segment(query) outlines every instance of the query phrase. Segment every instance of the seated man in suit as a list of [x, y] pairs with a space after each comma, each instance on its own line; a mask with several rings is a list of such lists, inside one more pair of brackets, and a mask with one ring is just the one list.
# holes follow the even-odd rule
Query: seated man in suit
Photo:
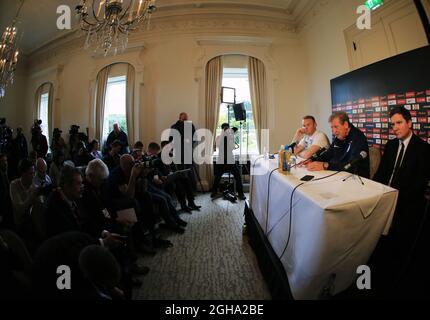
[[81, 216], [76, 202], [81, 198], [82, 180], [83, 182], [79, 169], [68, 166], [64, 166], [60, 175], [60, 188], [54, 191], [48, 199], [47, 212], [46, 211], [48, 233], [50, 236], [69, 231], [76, 231], [81, 230], [82, 224]]
[[[320, 157], [320, 161], [316, 161], [312, 162], [307, 165], [308, 170], [313, 171], [330, 170], [337, 171], [343, 170], [345, 165], [360, 157], [360, 153], [364, 151], [368, 156], [369, 150], [366, 137], [362, 132], [350, 123], [348, 115], [344, 112], [335, 112], [330, 116], [329, 121], [331, 125], [332, 132], [335, 137], [330, 147], [325, 154]], [[367, 178], [370, 176], [370, 171], [369, 158], [367, 157], [357, 162], [356, 165], [351, 167], [348, 171]]]
[[[424, 194], [430, 178], [430, 145], [415, 135], [412, 129], [412, 120], [410, 112], [402, 107], [395, 107], [389, 113], [396, 138], [387, 142], [379, 167], [373, 179], [399, 190], [398, 200], [389, 235], [382, 238], [372, 258], [378, 260], [386, 266], [380, 272], [387, 280], [390, 285], [403, 286], [408, 279], [404, 277], [408, 272], [411, 277], [411, 272], [406, 269], [410, 267], [414, 268], [419, 267], [414, 261], [415, 267], [411, 264], [412, 260], [408, 259], [414, 255], [417, 262], [420, 254], [417, 250], [419, 237], [429, 233], [422, 227], [426, 225], [424, 210], [425, 202]], [[418, 281], [409, 281], [411, 285], [420, 283], [429, 276], [422, 275]], [[415, 276], [419, 275], [415, 268]], [[398, 281], [394, 284], [395, 276]], [[428, 270], [420, 270], [426, 273]], [[420, 267], [425, 265], [419, 263]], [[424, 285], [423, 289], [428, 289]]]
[[[169, 181], [168, 176], [173, 174], [172, 167], [169, 165], [163, 164], [156, 168], [156, 174], [153, 179], [154, 184], [170, 194], [175, 193], [182, 209], [180, 210], [191, 213], [192, 210], [199, 210], [202, 206], [197, 206], [194, 201], [194, 197], [193, 192], [189, 178], [186, 174], [178, 175], [174, 181]], [[148, 145], [148, 150], [147, 154], [151, 157], [158, 157], [161, 161], [161, 156], [160, 147], [157, 143], [153, 142]], [[186, 200], [188, 200], [188, 204], [187, 206]], [[166, 145], [164, 143], [164, 148]]]

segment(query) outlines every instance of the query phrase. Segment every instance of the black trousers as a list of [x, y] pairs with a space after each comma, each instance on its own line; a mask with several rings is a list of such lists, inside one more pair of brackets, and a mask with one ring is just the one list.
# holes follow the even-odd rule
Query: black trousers
[[235, 164], [215, 164], [214, 167], [214, 172], [215, 176], [214, 183], [212, 187], [212, 192], [217, 192], [221, 178], [224, 173], [231, 173], [234, 177], [236, 184], [236, 190], [239, 194], [243, 194], [243, 186], [241, 177], [238, 166]]

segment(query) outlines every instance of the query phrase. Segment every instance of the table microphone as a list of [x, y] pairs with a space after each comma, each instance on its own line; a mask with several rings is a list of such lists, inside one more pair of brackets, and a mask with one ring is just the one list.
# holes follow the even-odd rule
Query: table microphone
[[343, 167], [343, 170], [346, 171], [348, 170], [358, 162], [362, 160], [367, 158], [367, 152], [365, 151], [361, 151], [359, 155], [348, 163]]
[[317, 151], [315, 154], [308, 158], [292, 166], [292, 168], [298, 165], [301, 165], [306, 163], [311, 160], [312, 161], [316, 161], [321, 155], [325, 154], [328, 150], [328, 149], [324, 147]]
[[308, 159], [307, 160], [317, 161], [319, 157], [325, 154], [328, 150], [328, 148], [324, 147], [319, 150], [313, 155]]

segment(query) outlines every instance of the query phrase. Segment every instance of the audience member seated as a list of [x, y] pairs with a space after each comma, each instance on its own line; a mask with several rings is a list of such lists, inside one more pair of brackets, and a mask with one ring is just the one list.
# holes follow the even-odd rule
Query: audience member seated
[[39, 189], [39, 194], [32, 208], [31, 217], [35, 236], [37, 240], [41, 241], [45, 240], [47, 236], [46, 217], [47, 199], [53, 189], [53, 186], [50, 177], [46, 174], [47, 170], [47, 164], [43, 158], [39, 158], [36, 163], [36, 173], [33, 179], [33, 185]]
[[[150, 232], [151, 239], [155, 246], [164, 241], [155, 237], [154, 230], [154, 226], [157, 221], [153, 207], [153, 199], [147, 191], [144, 185], [145, 180], [143, 166], [134, 162], [134, 158], [130, 155], [122, 155], [120, 165], [110, 173], [106, 186], [106, 197], [110, 207], [115, 211], [126, 208], [135, 207], [138, 222], [133, 229], [133, 237], [136, 244], [145, 252], [152, 253], [150, 241], [142, 235], [146, 231]], [[170, 245], [167, 241], [166, 244]], [[168, 221], [170, 219], [166, 217]]]
[[0, 300], [23, 299], [31, 298], [31, 274], [32, 260], [28, 251], [22, 240], [14, 233], [8, 230], [0, 230]]
[[146, 274], [150, 269], [146, 267], [138, 267], [136, 264], [136, 256], [131, 242], [130, 231], [135, 223], [131, 221], [122, 221], [117, 218], [116, 212], [109, 212], [103, 200], [101, 188], [109, 174], [107, 166], [99, 159], [95, 159], [88, 163], [86, 170], [86, 178], [84, 182], [84, 189], [81, 201], [81, 206], [84, 214], [83, 221], [83, 230], [93, 236], [97, 237], [106, 230], [120, 234], [127, 237], [126, 241], [127, 245], [126, 248], [117, 249], [113, 252], [120, 263], [124, 275], [128, 275], [129, 272], [135, 272], [141, 274]]
[[141, 161], [144, 156], [144, 146], [142, 142], [140, 141], [138, 141], [134, 144], [133, 149], [131, 154], [135, 160], [136, 161]]
[[10, 195], [12, 203], [14, 219], [15, 225], [20, 236], [27, 242], [32, 240], [33, 235], [32, 224], [30, 215], [30, 211], [33, 205], [37, 200], [40, 190], [40, 189], [33, 185], [33, 181], [35, 170], [33, 163], [27, 159], [23, 159], [20, 164], [19, 169], [21, 176], [10, 183]]
[[88, 151], [86, 147], [84, 142], [80, 141], [77, 144], [77, 148], [78, 152], [75, 155], [73, 161], [76, 167], [85, 167], [90, 161], [94, 159], [94, 158]]
[[[114, 256], [105, 248], [101, 247], [98, 240], [85, 233], [77, 232], [68, 232], [60, 234], [45, 241], [38, 250], [34, 258], [33, 269], [34, 296], [36, 299], [63, 300], [75, 299], [84, 300], [101, 300], [124, 299], [124, 294], [117, 286], [120, 280], [121, 274], [119, 266]], [[59, 290], [57, 286], [58, 280], [61, 275], [65, 275], [70, 270], [70, 290]], [[63, 265], [69, 267], [69, 270], [59, 274], [57, 271], [58, 267]], [[66, 285], [69, 281], [60, 279], [60, 283]]]
[[179, 233], [184, 233], [185, 229], [181, 228], [186, 226], [187, 222], [181, 219], [173, 203], [173, 199], [168, 193], [161, 189], [155, 184], [154, 179], [155, 175], [154, 174], [155, 170], [151, 170], [151, 172], [148, 176], [148, 191], [155, 204], [157, 204], [159, 208], [160, 214], [166, 223], [164, 226], [173, 231]]
[[90, 155], [95, 159], [103, 159], [103, 157], [101, 151], [99, 151], [100, 145], [98, 140], [95, 139], [91, 141], [89, 145]]
[[37, 151], [33, 150], [29, 153], [28, 159], [32, 162], [34, 166], [36, 166], [37, 158], [38, 160], [38, 155]]
[[109, 153], [103, 158], [103, 162], [108, 166], [109, 171], [111, 171], [117, 167], [120, 163], [120, 153], [122, 146], [120, 140], [116, 140], [111, 143]]
[[99, 159], [90, 160], [85, 172], [86, 178], [84, 182], [84, 187], [81, 202], [82, 208], [84, 212], [84, 228], [86, 232], [94, 236], [100, 236], [104, 230], [114, 231], [119, 233], [123, 233], [120, 225], [115, 223], [114, 219], [116, 215], [109, 212], [103, 200], [101, 187], [110, 174], [105, 163]]
[[72, 231], [81, 230], [82, 224], [81, 216], [76, 202], [81, 198], [82, 178], [79, 169], [68, 166], [64, 166], [61, 171], [60, 180], [60, 188], [56, 189], [51, 195], [48, 200], [48, 206], [46, 215], [47, 217], [47, 224], [48, 234], [51, 236], [68, 231]]
[[[183, 174], [179, 175], [174, 181], [169, 180], [168, 176], [174, 173], [169, 165], [164, 164], [159, 168], [157, 168], [156, 173], [157, 173], [154, 177], [154, 184], [171, 194], [174, 192], [181, 206], [181, 210], [186, 212], [190, 212], [193, 210], [199, 210], [202, 206], [197, 206], [194, 201], [194, 196], [190, 181], [187, 174]], [[157, 143], [153, 142], [148, 145], [148, 156], [156, 156], [161, 159], [160, 147]], [[187, 206], [186, 199], [189, 201]], [[166, 147], [166, 144], [163, 146]]]
[[11, 228], [13, 225], [13, 221], [12, 208], [10, 196], [10, 184], [8, 176], [8, 160], [6, 154], [0, 153], [0, 204], [1, 202], [0, 209], [0, 226]]
[[46, 162], [43, 158], [39, 158], [36, 162], [36, 173], [33, 179], [33, 184], [37, 187], [46, 187], [52, 185], [52, 183], [51, 179], [47, 174], [47, 166]]
[[57, 152], [59, 153], [53, 155], [53, 161], [50, 166], [49, 175], [51, 179], [52, 183], [54, 187], [59, 187], [60, 181], [60, 172], [64, 165], [65, 155], [61, 152]]

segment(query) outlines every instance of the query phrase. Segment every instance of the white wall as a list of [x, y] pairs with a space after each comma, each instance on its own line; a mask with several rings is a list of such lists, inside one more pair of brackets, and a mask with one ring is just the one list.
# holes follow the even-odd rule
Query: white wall
[[331, 131], [328, 123], [328, 119], [331, 113], [331, 103], [330, 80], [334, 78], [350, 71], [343, 30], [355, 23], [357, 18], [356, 9], [363, 1], [351, 0], [346, 0], [338, 1], [330, 0], [321, 10], [315, 18], [309, 22], [309, 23], [299, 35], [302, 40], [305, 48], [308, 72], [307, 105], [309, 111], [316, 119], [321, 130], [331, 137]]

